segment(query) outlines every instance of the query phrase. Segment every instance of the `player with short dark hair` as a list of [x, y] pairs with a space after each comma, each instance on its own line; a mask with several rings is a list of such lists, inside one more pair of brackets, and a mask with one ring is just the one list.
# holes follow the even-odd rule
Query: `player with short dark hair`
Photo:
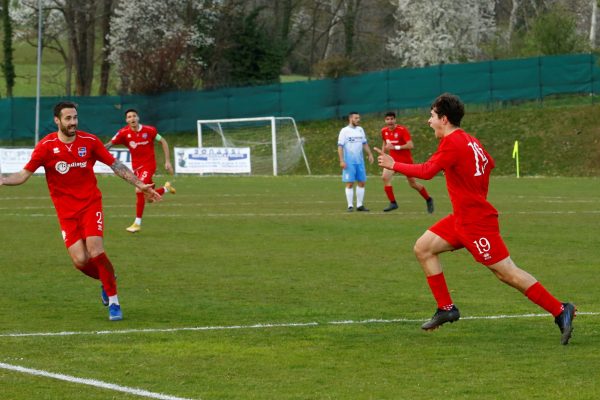
[[[130, 151], [132, 162], [132, 168], [138, 178], [144, 183], [154, 185], [153, 178], [156, 171], [156, 160], [154, 146], [154, 142], [159, 142], [163, 150], [165, 162], [165, 169], [171, 174], [173, 174], [173, 168], [170, 161], [170, 154], [168, 144], [165, 138], [160, 135], [155, 127], [147, 125], [143, 125], [139, 123], [139, 112], [132, 108], [125, 111], [125, 118], [127, 125], [119, 130], [109, 142], [104, 145], [108, 150], [114, 145], [120, 144], [126, 146]], [[142, 219], [146, 201], [143, 194], [136, 188], [136, 217], [132, 225], [126, 228], [127, 232], [135, 233], [141, 230]], [[175, 188], [167, 181], [162, 188], [155, 189], [161, 196], [166, 193], [176, 194]]]
[[[414, 146], [410, 133], [407, 127], [396, 123], [396, 112], [390, 111], [385, 114], [384, 120], [386, 125], [381, 129], [382, 141], [383, 139], [382, 148], [384, 152], [389, 151], [389, 155], [397, 162], [407, 163], [411, 164], [414, 162], [412, 157], [411, 150]], [[389, 205], [382, 211], [387, 212], [398, 209], [398, 207], [391, 182], [395, 171], [387, 169], [383, 169], [382, 174], [382, 178], [384, 185], [384, 190], [389, 201]], [[414, 177], [406, 176], [408, 184], [420, 194], [426, 202], [427, 210], [430, 214], [434, 212], [434, 204], [433, 199], [422, 184], [418, 183]]]
[[464, 105], [457, 96], [446, 93], [441, 95], [433, 102], [428, 123], [440, 141], [437, 151], [423, 164], [410, 164], [395, 162], [393, 158], [378, 149], [378, 162], [381, 167], [422, 179], [430, 179], [443, 170], [453, 212], [429, 228], [417, 241], [414, 247], [415, 254], [422, 267], [433, 295], [437, 302], [437, 310], [431, 320], [422, 325], [423, 330], [433, 330], [445, 323], [457, 321], [460, 317], [459, 311], [451, 299], [444, 276], [439, 254], [465, 247], [476, 261], [486, 266], [503, 282], [519, 290], [533, 302], [553, 315], [561, 333], [561, 342], [564, 346], [569, 342], [573, 328], [572, 323], [576, 310], [573, 304], [560, 302], [541, 285], [532, 275], [521, 269], [514, 263], [500, 234], [497, 211], [487, 200], [490, 173], [494, 166], [494, 161], [478, 140], [459, 127], [464, 114]]
[[76, 129], [78, 125], [77, 105], [71, 102], [59, 102], [54, 108], [54, 120], [59, 130], [44, 137], [36, 146], [29, 161], [22, 170], [4, 177], [0, 176], [0, 185], [13, 186], [25, 183], [40, 166], [44, 168], [48, 188], [57, 213], [65, 245], [75, 267], [85, 274], [102, 282], [101, 291], [102, 303], [109, 308], [109, 319], [113, 321], [122, 319], [122, 313], [117, 294], [117, 288], [113, 265], [106, 255], [103, 244], [104, 216], [102, 205], [102, 198], [93, 169], [94, 164], [98, 161], [110, 166], [114, 173], [133, 185], [152, 199], [159, 200], [161, 196], [152, 189], [152, 185], [143, 183], [122, 163], [111, 155], [96, 136]]
[[360, 115], [355, 111], [348, 113], [348, 125], [341, 129], [338, 138], [338, 154], [340, 166], [342, 169], [342, 180], [345, 184], [345, 193], [349, 212], [353, 211], [354, 183], [357, 182], [356, 195], [356, 210], [360, 212], [370, 211], [364, 205], [365, 183], [367, 178], [363, 152], [367, 152], [370, 164], [374, 161], [373, 155], [367, 143], [366, 135], [363, 129], [360, 125]]

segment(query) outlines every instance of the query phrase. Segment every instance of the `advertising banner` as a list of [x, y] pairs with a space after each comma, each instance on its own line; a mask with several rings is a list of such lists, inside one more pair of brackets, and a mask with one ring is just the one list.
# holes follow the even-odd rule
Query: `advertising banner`
[[191, 148], [183, 148], [175, 147], [175, 173], [192, 174], [223, 173], [224, 174], [242, 174], [251, 172], [250, 155], [250, 148], [231, 148], [213, 147]]
[[[5, 174], [17, 172], [21, 170], [30, 159], [33, 149], [31, 148], [0, 148], [0, 173]], [[110, 149], [109, 152], [117, 159], [121, 161], [131, 169], [132, 168], [130, 151], [127, 149]], [[112, 174], [113, 172], [111, 168], [100, 162], [97, 162], [94, 166], [94, 172], [100, 174], [108, 173]], [[40, 167], [34, 172], [37, 174], [44, 174], [44, 169]]]

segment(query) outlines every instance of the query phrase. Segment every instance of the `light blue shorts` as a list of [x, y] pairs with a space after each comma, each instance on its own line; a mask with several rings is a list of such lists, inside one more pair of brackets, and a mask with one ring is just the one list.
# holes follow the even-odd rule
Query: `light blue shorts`
[[347, 164], [346, 168], [342, 172], [342, 182], [348, 183], [349, 182], [364, 182], [367, 180], [366, 171], [364, 163], [362, 164]]

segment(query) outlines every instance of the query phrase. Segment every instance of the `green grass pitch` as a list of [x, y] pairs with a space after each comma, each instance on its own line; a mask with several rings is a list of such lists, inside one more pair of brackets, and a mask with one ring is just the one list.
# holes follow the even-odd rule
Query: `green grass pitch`
[[435, 311], [435, 304], [411, 249], [419, 234], [451, 210], [442, 176], [424, 184], [437, 202], [434, 216], [425, 213], [425, 202], [399, 176], [393, 181], [400, 209], [389, 214], [381, 211], [387, 203], [379, 177], [369, 177], [365, 199], [371, 213], [347, 213], [342, 183], [338, 177], [178, 177], [173, 182], [179, 192], [147, 207], [141, 233], [133, 235], [124, 231], [134, 218], [134, 189], [116, 177], [98, 177], [104, 196], [106, 229], [105, 248], [117, 271], [124, 321], [110, 322], [99, 298], [99, 285], [71, 267], [43, 178], [34, 177], [22, 187], [0, 187], [0, 398], [4, 400], [47, 399], [141, 399], [148, 395], [39, 376], [1, 366], [16, 366], [143, 390], [166, 398], [205, 399], [600, 399], [600, 288], [600, 183], [597, 178], [492, 178], [490, 200], [500, 210], [502, 234], [517, 264], [537, 277], [558, 299], [572, 301], [579, 307], [572, 343], [562, 347], [552, 318], [513, 289], [499, 282], [463, 250], [442, 256], [449, 287], [464, 319], [433, 332], [422, 332], [419, 327]]

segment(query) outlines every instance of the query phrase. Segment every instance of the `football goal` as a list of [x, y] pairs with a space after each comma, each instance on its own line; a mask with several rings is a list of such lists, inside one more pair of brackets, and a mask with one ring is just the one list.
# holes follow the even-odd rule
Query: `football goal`
[[271, 174], [276, 176], [280, 174], [291, 173], [311, 173], [309, 165], [303, 146], [303, 139], [300, 135], [294, 119], [290, 117], [260, 117], [256, 118], [247, 118], [204, 120], [197, 120], [198, 147], [250, 147], [251, 174], [261, 175]]

